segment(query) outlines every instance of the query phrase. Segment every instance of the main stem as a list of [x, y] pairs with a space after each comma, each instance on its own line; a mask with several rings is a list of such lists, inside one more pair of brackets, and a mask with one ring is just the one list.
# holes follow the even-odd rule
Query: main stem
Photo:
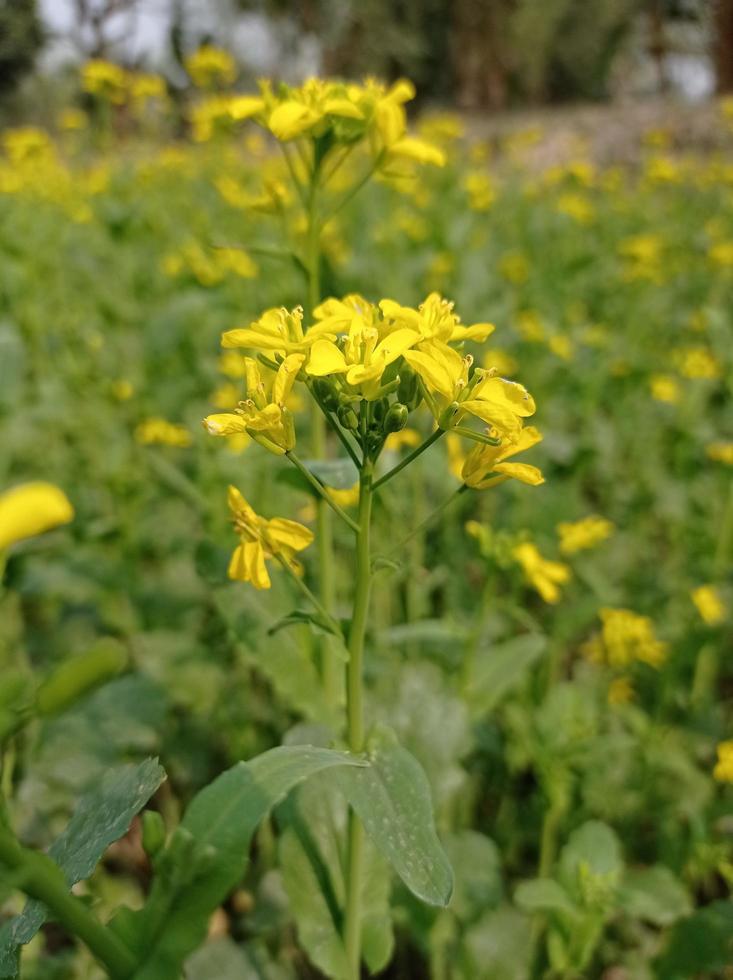
[[22, 847], [4, 831], [0, 829], [0, 863], [11, 870], [13, 883], [29, 896], [43, 902], [68, 933], [81, 939], [113, 978], [130, 977], [137, 964], [132, 953], [112, 931], [97, 920], [84, 903], [69, 891], [61, 871], [48, 857]]
[[[336, 598], [332, 514], [325, 500], [316, 498], [316, 535], [318, 559], [318, 586], [320, 601], [329, 614], [333, 613]], [[317, 210], [317, 194], [319, 174], [314, 163], [306, 205], [307, 228], [306, 255], [306, 265], [308, 276], [308, 312], [309, 319], [321, 300], [320, 267], [320, 228]], [[321, 672], [326, 702], [333, 709], [338, 701], [338, 659], [329, 638], [323, 636], [321, 644]], [[311, 408], [311, 430], [313, 459], [322, 459], [326, 458], [326, 423], [318, 404], [314, 401]]]
[[[363, 659], [365, 630], [368, 616], [371, 578], [370, 529], [372, 498], [372, 463], [366, 460], [360, 473], [359, 526], [356, 555], [356, 582], [353, 612], [348, 641], [349, 659], [347, 666], [347, 728], [349, 748], [354, 754], [364, 751], [363, 684]], [[361, 900], [363, 869], [364, 829], [354, 810], [349, 811], [347, 889], [344, 942], [352, 980], [358, 980], [360, 974], [361, 952]]]

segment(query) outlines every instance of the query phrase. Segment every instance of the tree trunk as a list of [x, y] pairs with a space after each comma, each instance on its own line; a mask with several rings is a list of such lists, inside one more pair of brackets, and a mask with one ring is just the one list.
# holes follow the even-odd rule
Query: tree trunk
[[714, 58], [716, 73], [716, 83], [718, 93], [725, 94], [733, 92], [733, 0], [714, 0], [713, 14], [714, 20]]

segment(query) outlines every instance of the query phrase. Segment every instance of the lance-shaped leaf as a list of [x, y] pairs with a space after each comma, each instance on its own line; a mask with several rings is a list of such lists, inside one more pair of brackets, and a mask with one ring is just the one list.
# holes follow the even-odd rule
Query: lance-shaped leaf
[[406, 885], [417, 897], [429, 904], [444, 907], [450, 902], [453, 886], [452, 868], [435, 832], [430, 786], [420, 763], [390, 736], [382, 733], [369, 748], [369, 767], [340, 771], [336, 776], [342, 791], [364, 824], [366, 831]]
[[[108, 846], [126, 833], [134, 816], [138, 813], [165, 779], [165, 772], [155, 759], [149, 759], [139, 764], [120, 767], [109, 772], [102, 780], [99, 786], [82, 797], [67, 827], [51, 846], [48, 853], [62, 870], [70, 887], [76, 883], [90, 876]], [[22, 913], [5, 925], [0, 933], [0, 977], [12, 977], [17, 974], [18, 948], [31, 940], [48, 918], [48, 911], [40, 901], [29, 900]]]
[[123, 911], [113, 920], [116, 930], [138, 955], [142, 964], [133, 980], [178, 980], [182, 962], [204, 939], [210, 916], [240, 879], [246, 867], [251, 839], [259, 821], [297, 785], [317, 773], [335, 767], [364, 767], [365, 760], [347, 753], [309, 746], [283, 746], [271, 750], [246, 763], [239, 763], [221, 775], [194, 798], [164, 853], [156, 863], [156, 876], [151, 894], [144, 908], [138, 912]]

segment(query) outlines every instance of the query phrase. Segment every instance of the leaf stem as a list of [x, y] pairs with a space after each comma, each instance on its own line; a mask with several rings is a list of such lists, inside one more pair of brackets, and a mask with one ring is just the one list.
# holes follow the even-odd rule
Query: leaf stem
[[338, 635], [343, 635], [340, 625], [334, 617], [328, 612], [320, 601], [282, 555], [277, 555], [276, 557], [281, 566], [285, 569], [291, 579], [315, 609], [333, 629]]
[[410, 453], [398, 464], [390, 470], [375, 482], [372, 489], [376, 491], [380, 487], [385, 484], [416, 459], [440, 438], [444, 435], [445, 429], [437, 428], [423, 443]]
[[328, 504], [331, 508], [354, 532], [358, 533], [359, 529], [359, 525], [344, 511], [328, 493], [324, 486], [305, 465], [291, 450], [285, 454], [306, 479], [313, 488], [318, 493], [320, 498]]
[[[347, 666], [347, 729], [349, 748], [354, 754], [364, 751], [363, 683], [363, 665], [364, 639], [368, 614], [371, 583], [370, 527], [373, 489], [372, 484], [372, 462], [365, 461], [360, 474], [359, 517], [359, 531], [357, 536], [356, 579], [353, 613], [348, 641], [349, 659]], [[356, 813], [351, 809], [349, 813], [347, 884], [344, 937], [347, 960], [352, 980], [360, 978], [362, 907], [362, 886], [364, 850], [364, 829]]]
[[456, 498], [465, 492], [470, 489], [466, 484], [462, 484], [446, 498], [422, 521], [388, 554], [390, 558], [402, 550], [406, 544], [428, 527]]
[[94, 916], [83, 902], [71, 893], [61, 870], [52, 860], [45, 855], [23, 847], [4, 829], [0, 829], [0, 863], [10, 870], [12, 883], [29, 896], [42, 902], [68, 932], [82, 940], [114, 980], [122, 980], [133, 973], [137, 964], [133, 954], [117, 935]]

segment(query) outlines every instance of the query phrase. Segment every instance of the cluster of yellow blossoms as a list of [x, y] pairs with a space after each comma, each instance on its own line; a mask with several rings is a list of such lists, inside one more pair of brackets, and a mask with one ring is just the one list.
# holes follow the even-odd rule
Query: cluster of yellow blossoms
[[261, 82], [259, 95], [214, 95], [197, 103], [192, 112], [193, 137], [201, 142], [210, 139], [220, 125], [227, 127], [251, 118], [284, 144], [303, 137], [317, 142], [321, 159], [334, 147], [347, 148], [361, 142], [367, 143], [376, 166], [381, 172], [398, 178], [405, 175], [405, 166], [415, 162], [442, 166], [446, 160], [443, 151], [425, 140], [407, 135], [405, 103], [414, 98], [415, 90], [410, 82], [401, 79], [389, 88], [371, 79], [360, 84], [311, 79], [299, 87], [280, 85], [275, 88], [267, 81]]
[[653, 621], [649, 618], [627, 609], [600, 608], [599, 613], [602, 626], [600, 634], [596, 634], [581, 650], [591, 662], [605, 663], [612, 667], [621, 668], [627, 667], [636, 660], [657, 668], [663, 664], [667, 655], [667, 644], [656, 638]]
[[[285, 402], [295, 380], [303, 381], [347, 429], [358, 432], [360, 424], [369, 424], [375, 459], [389, 434], [405, 427], [408, 414], [424, 402], [440, 429], [456, 432], [478, 443], [465, 465], [466, 483], [477, 488], [493, 485], [495, 477], [513, 478], [535, 485], [543, 481], [537, 468], [505, 461], [508, 457], [540, 441], [536, 429], [523, 427], [523, 420], [534, 413], [536, 404], [523, 386], [473, 366], [473, 357], [458, 349], [466, 341], [483, 341], [494, 329], [490, 323], [462, 325], [451, 304], [433, 293], [416, 310], [386, 299], [375, 305], [355, 293], [342, 299], [328, 299], [314, 310], [313, 323], [304, 331], [302, 310], [270, 309], [248, 326], [228, 331], [221, 340], [224, 348], [244, 348], [259, 356], [260, 364], [252, 357], [245, 358], [247, 396], [235, 412], [210, 415], [204, 422], [209, 432], [220, 436], [245, 431], [272, 451], [282, 454], [295, 447], [295, 432]], [[356, 417], [361, 403], [376, 405], [368, 420]], [[473, 419], [485, 424], [484, 432], [463, 425]]]
[[614, 530], [614, 526], [612, 522], [598, 515], [591, 515], [574, 522], [561, 522], [557, 527], [560, 543], [560, 550], [565, 554], [570, 554], [593, 547], [610, 537]]
[[185, 58], [184, 65], [194, 85], [200, 88], [207, 88], [232, 85], [237, 76], [237, 68], [235, 60], [229, 52], [210, 44], [205, 44]]
[[163, 76], [147, 73], [129, 71], [117, 64], [100, 59], [87, 61], [81, 70], [81, 82], [84, 91], [106, 102], [120, 106], [130, 103], [139, 106], [154, 100], [164, 101], [167, 96], [167, 85]]

